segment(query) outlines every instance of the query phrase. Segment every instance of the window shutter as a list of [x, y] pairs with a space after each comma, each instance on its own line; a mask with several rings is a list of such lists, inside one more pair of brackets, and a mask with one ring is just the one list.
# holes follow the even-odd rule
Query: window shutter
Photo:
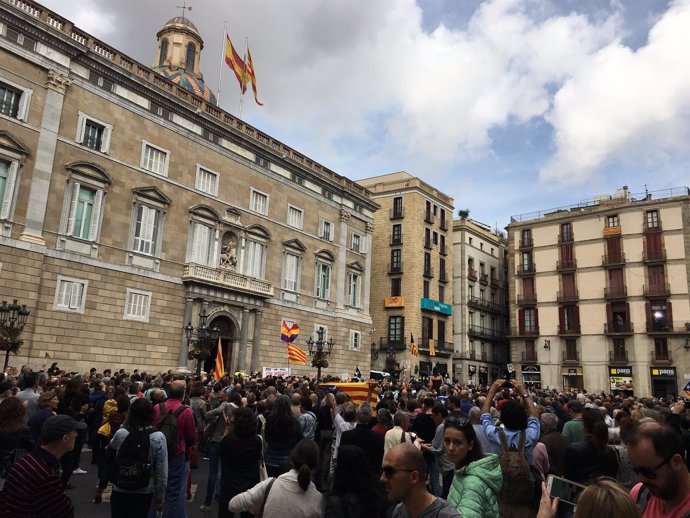
[[580, 325], [580, 315], [579, 306], [577, 305], [575, 306], [574, 307], [574, 323], [577, 329]]
[[99, 225], [100, 221], [102, 201], [103, 197], [103, 191], [97, 189], [94, 203], [89, 233], [89, 240], [94, 241], [97, 239]]
[[559, 324], [559, 328], [561, 332], [565, 330], [565, 309], [563, 306], [559, 306], [558, 310]]
[[668, 329], [673, 332], [673, 320], [672, 309], [672, 305], [671, 301], [667, 301], [666, 304], [666, 317]]
[[647, 327], [651, 326], [653, 322], [651, 306], [651, 302], [646, 302], [645, 305]]
[[80, 185], [77, 181], [72, 184], [72, 190], [71, 203], [69, 209], [67, 226], [66, 233], [70, 235], [73, 233], [77, 207], [78, 203], [78, 198], [80, 189]]
[[24, 90], [21, 95], [18, 107], [17, 117], [19, 120], [28, 121], [28, 109], [32, 93], [32, 90]]
[[69, 307], [73, 309], [79, 309], [81, 305], [80, 302], [81, 302], [82, 292], [83, 285], [75, 282], [71, 284]]
[[536, 334], [539, 334], [539, 323], [538, 312], [538, 308], [535, 308], [534, 311], [534, 330]]
[[0, 211], [0, 219], [8, 219], [10, 215], [10, 211], [14, 194], [14, 190], [18, 168], [18, 162], [14, 161], [10, 163], [3, 199], [1, 200], [2, 204]]
[[519, 332], [519, 334], [524, 334], [525, 328], [525, 318], [524, 309], [519, 309], [518, 312]]
[[613, 320], [613, 309], [611, 303], [607, 303], [606, 305], [606, 309], [607, 327], [610, 332], [614, 323]]
[[101, 146], [100, 151], [104, 153], [108, 153], [111, 140], [112, 126], [106, 125], [103, 130], [101, 142]]
[[86, 121], [86, 117], [83, 113], [79, 112], [78, 119], [77, 133], [75, 141], [80, 144], [83, 143], [85, 130]]

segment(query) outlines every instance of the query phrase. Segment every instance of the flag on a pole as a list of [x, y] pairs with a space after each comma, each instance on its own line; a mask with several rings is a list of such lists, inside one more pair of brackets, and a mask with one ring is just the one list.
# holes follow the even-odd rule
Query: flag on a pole
[[250, 51], [247, 45], [247, 55], [245, 71], [246, 71], [245, 78], [245, 87], [243, 91], [246, 90], [246, 82], [251, 81], [252, 85], [252, 88], [255, 100], [256, 103], [262, 107], [263, 103], [259, 101], [257, 92], [256, 77]]
[[243, 59], [236, 52], [227, 33], [226, 32], [225, 51], [225, 60], [227, 64], [233, 71], [240, 85], [242, 94], [244, 94], [246, 90], [247, 82], [246, 72], [247, 66]]
[[428, 341], [429, 345], [429, 352], [430, 356], [435, 356], [436, 354], [435, 348], [435, 344], [433, 339], [429, 339]]
[[285, 320], [282, 320], [281, 335], [280, 340], [288, 343], [292, 343], [299, 335], [300, 330], [298, 325], [294, 322]]
[[411, 334], [410, 347], [410, 351], [412, 355], [412, 356], [417, 357], [419, 356], [419, 351], [417, 346], [415, 343], [414, 338], [412, 332]]
[[225, 375], [223, 355], [222, 350], [222, 346], [220, 336], [218, 340], [217, 353], [215, 362], [214, 375], [214, 379], [219, 380]]
[[298, 364], [306, 365], [307, 357], [306, 353], [301, 349], [293, 344], [289, 343], [287, 344], [288, 356], [288, 363], [292, 362]]
[[339, 391], [348, 394], [356, 406], [368, 400], [371, 405], [374, 406], [378, 403], [378, 395], [379, 389], [377, 384], [374, 380], [369, 382], [366, 382], [322, 383], [322, 387], [324, 385], [328, 387], [337, 387]]

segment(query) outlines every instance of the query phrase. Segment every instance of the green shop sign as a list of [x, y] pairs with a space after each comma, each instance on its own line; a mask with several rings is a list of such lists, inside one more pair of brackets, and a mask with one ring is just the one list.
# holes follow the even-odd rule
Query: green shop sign
[[443, 314], [448, 315], [452, 315], [452, 305], [444, 303], [431, 299], [423, 298], [421, 300], [421, 309], [432, 311]]

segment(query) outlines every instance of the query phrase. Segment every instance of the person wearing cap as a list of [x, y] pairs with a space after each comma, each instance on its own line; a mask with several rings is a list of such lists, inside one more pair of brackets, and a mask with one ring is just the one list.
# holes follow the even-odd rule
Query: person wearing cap
[[40, 448], [16, 461], [8, 473], [3, 491], [0, 495], [0, 506], [3, 518], [29, 518], [47, 516], [54, 518], [74, 518], [74, 508], [70, 498], [66, 495], [59, 477], [60, 458], [73, 449], [78, 431], [86, 429], [86, 424], [66, 415], [57, 415], [48, 418], [43, 425], [40, 438], [41, 444]]

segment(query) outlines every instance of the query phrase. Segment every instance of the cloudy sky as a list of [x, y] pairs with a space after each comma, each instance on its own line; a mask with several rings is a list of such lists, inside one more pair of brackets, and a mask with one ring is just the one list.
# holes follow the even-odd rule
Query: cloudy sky
[[[201, 63], [206, 82], [216, 91], [221, 61], [224, 20], [240, 54], [248, 37], [263, 107], [254, 104], [250, 94], [245, 97], [241, 118], [340, 174], [356, 179], [404, 169], [454, 197], [456, 209], [470, 208], [471, 217], [503, 228], [512, 215], [571, 204], [629, 185], [632, 192], [650, 191], [690, 184], [690, 69], [687, 58], [690, 45], [690, 0], [187, 0], [187, 14], [206, 40]], [[43, 4], [134, 59], [149, 65], [155, 60], [155, 33], [169, 19], [181, 13], [182, 0], [42, 0]], [[224, 67], [220, 107], [238, 116], [239, 88], [229, 69]]]

